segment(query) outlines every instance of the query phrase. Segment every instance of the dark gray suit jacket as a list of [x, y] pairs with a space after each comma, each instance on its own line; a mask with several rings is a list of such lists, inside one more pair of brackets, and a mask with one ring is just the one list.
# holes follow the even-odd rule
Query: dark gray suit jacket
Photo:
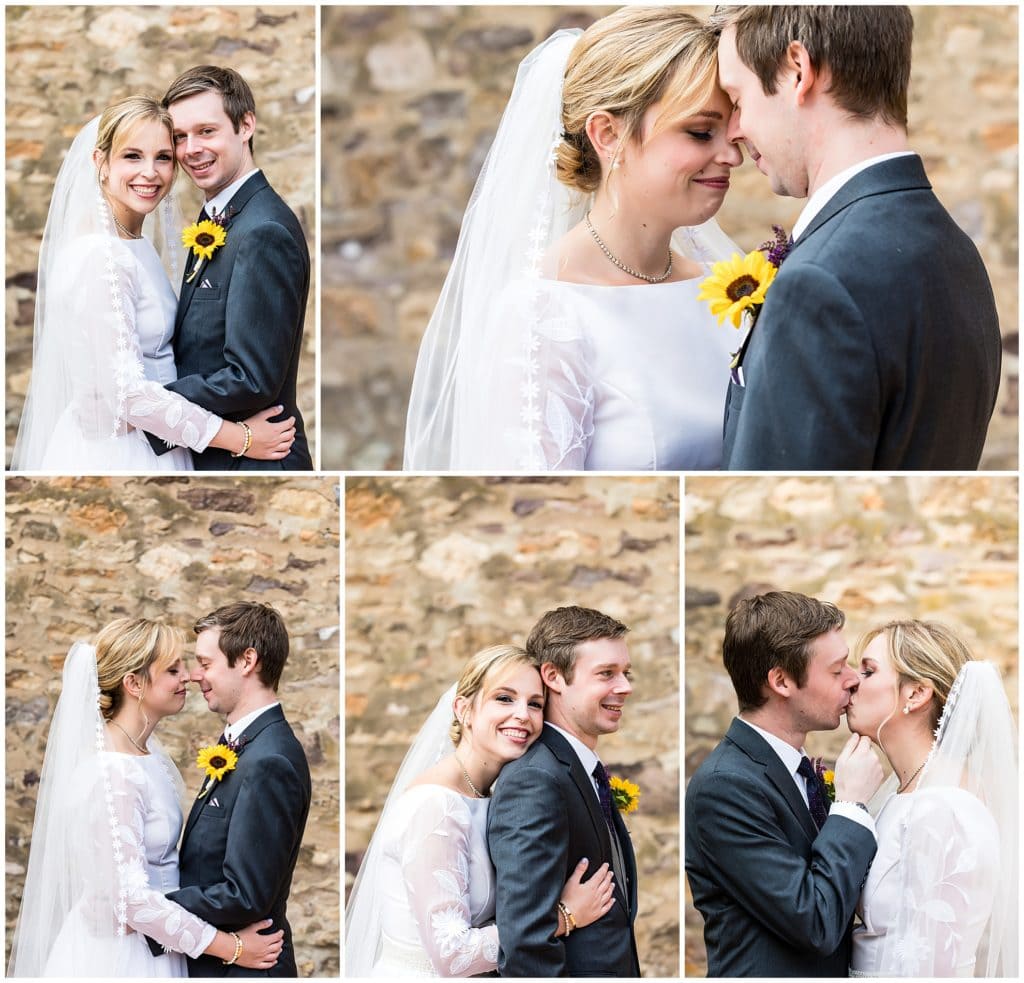
[[640, 972], [633, 927], [637, 904], [637, 876], [635, 858], [627, 829], [617, 811], [614, 816], [629, 881], [627, 910], [624, 885], [616, 883], [616, 902], [605, 916], [588, 926], [573, 931], [567, 938], [553, 938], [557, 920], [556, 907], [563, 887], [583, 856], [589, 859], [588, 880], [603, 862], [612, 865], [610, 834], [592, 782], [566, 738], [546, 725], [538, 739], [522, 757], [503, 766], [488, 812], [488, 845], [497, 878], [496, 919], [500, 943], [499, 975], [511, 977], [640, 977]]
[[819, 833], [790, 774], [767, 742], [745, 723], [734, 720], [727, 734], [692, 776], [685, 795], [685, 864], [694, 904], [703, 917], [709, 977], [819, 977], [848, 976], [853, 913], [868, 869], [876, 851], [875, 837], [862, 825], [839, 815], [830, 815]]
[[976, 469], [1000, 383], [1001, 337], [991, 286], [976, 247], [936, 199], [917, 155], [874, 164], [846, 183], [799, 237], [772, 285], [742, 360], [747, 388], [731, 383], [726, 406], [724, 467], [737, 470]]
[[195, 801], [185, 826], [180, 855], [180, 885], [168, 897], [199, 917], [225, 931], [237, 930], [261, 919], [273, 918], [273, 930], [284, 929], [284, 948], [275, 969], [264, 971], [224, 966], [221, 960], [207, 955], [188, 960], [190, 977], [297, 977], [295, 954], [286, 910], [288, 895], [311, 800], [311, 783], [306, 757], [278, 705], [262, 713], [240, 736], [241, 749], [236, 767]]
[[[296, 439], [287, 458], [281, 461], [262, 461], [232, 457], [228, 450], [213, 448], [192, 456], [197, 470], [312, 470], [313, 466], [296, 397], [296, 382], [310, 279], [310, 261], [305, 237], [297, 218], [269, 184], [261, 171], [249, 178], [230, 200], [226, 242], [190, 283], [186, 282], [193, 261], [190, 255], [183, 274], [173, 344], [179, 379], [165, 387], [233, 423], [278, 403], [284, 407], [283, 417], [296, 416]], [[168, 449], [163, 442], [149, 434], [151, 446], [160, 454]]]

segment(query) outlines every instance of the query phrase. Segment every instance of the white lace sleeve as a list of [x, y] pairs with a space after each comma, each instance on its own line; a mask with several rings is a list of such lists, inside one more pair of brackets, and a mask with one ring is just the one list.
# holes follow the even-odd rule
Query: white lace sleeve
[[495, 348], [486, 359], [471, 359], [474, 364], [489, 366], [475, 379], [459, 380], [465, 391], [460, 396], [454, 442], [457, 463], [466, 468], [494, 468], [530, 471], [583, 470], [594, 429], [595, 396], [588, 363], [587, 339], [580, 320], [556, 285], [537, 279], [515, 281], [503, 291], [489, 317], [497, 322], [484, 335], [495, 340]]
[[881, 975], [940, 977], [963, 975], [960, 970], [973, 967], [980, 931], [992, 913], [995, 879], [1000, 862], [999, 834], [989, 813], [976, 798], [958, 789], [920, 793], [901, 830], [901, 841], [912, 835], [912, 847], [900, 855], [901, 875], [898, 923], [892, 931]]
[[145, 287], [137, 261], [117, 240], [101, 236], [84, 236], [70, 253], [67, 286], [62, 292], [74, 340], [68, 368], [73, 378], [75, 411], [87, 436], [121, 436], [131, 427], [154, 434], [171, 445], [188, 447], [200, 453], [220, 429], [222, 419], [145, 377], [135, 318], [139, 291]]
[[469, 810], [453, 795], [425, 797], [410, 818], [407, 835], [403, 842], [401, 865], [411, 907], [425, 951], [438, 975], [448, 977], [464, 977], [491, 972], [497, 968], [498, 938], [496, 925], [472, 928], [469, 900]]
[[196, 958], [207, 948], [215, 936], [216, 928], [204, 922], [150, 886], [145, 868], [143, 847], [146, 817], [146, 777], [131, 757], [107, 754], [102, 771], [104, 778], [103, 797], [107, 813], [100, 820], [109, 824], [109, 830], [98, 831], [100, 857], [110, 854], [117, 871], [117, 898], [115, 904], [119, 935], [130, 929], [145, 935], [167, 948]]

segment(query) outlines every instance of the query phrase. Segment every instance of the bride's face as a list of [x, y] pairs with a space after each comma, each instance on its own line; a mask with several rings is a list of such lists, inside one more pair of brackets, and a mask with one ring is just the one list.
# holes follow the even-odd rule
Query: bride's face
[[899, 675], [893, 667], [888, 654], [888, 641], [883, 633], [875, 637], [864, 650], [858, 668], [858, 684], [851, 697], [847, 712], [847, 722], [851, 732], [869, 737], [877, 743], [879, 739], [879, 728], [898, 712]]
[[134, 125], [127, 133], [118, 136], [108, 158], [97, 161], [102, 186], [114, 208], [143, 216], [152, 212], [171, 189], [175, 169], [172, 139], [166, 127], [157, 120], [143, 120]]
[[624, 148], [621, 167], [615, 171], [611, 186], [620, 181], [627, 186], [628, 200], [671, 220], [675, 227], [701, 224], [718, 212], [729, 188], [731, 169], [742, 162], [741, 152], [727, 137], [730, 105], [725, 93], [716, 87], [711, 100], [695, 115], [659, 125], [662, 108], [660, 102], [651, 106], [644, 115], [639, 131], [639, 137]]
[[160, 671], [150, 669], [150, 679], [143, 694], [142, 707], [150, 719], [155, 719], [178, 714], [184, 707], [186, 699], [186, 687], [189, 677], [184, 661], [180, 658]]
[[543, 727], [544, 693], [542, 681], [537, 669], [527, 665], [521, 665], [494, 681], [487, 680], [485, 686], [477, 695], [468, 710], [468, 728], [464, 729], [464, 736], [460, 745], [468, 740], [474, 753], [494, 763], [504, 764], [521, 756], [538, 737]]

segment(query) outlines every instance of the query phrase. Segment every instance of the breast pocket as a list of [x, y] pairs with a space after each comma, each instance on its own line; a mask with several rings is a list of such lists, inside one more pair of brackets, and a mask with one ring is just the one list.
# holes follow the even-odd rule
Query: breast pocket
[[221, 288], [218, 286], [205, 287], [200, 286], [195, 291], [193, 295], [193, 300], [199, 302], [205, 302], [220, 301], [222, 294]]

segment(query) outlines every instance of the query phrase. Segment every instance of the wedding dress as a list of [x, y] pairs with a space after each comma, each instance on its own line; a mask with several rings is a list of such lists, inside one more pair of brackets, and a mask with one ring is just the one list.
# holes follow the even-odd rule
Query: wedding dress
[[454, 749], [448, 735], [456, 687], [452, 686], [442, 695], [409, 749], [386, 799], [380, 819], [366, 851], [346, 907], [345, 977], [469, 976], [493, 972], [498, 966], [498, 935], [493, 921], [495, 908], [495, 874], [486, 844], [487, 799], [470, 799], [444, 787], [432, 784], [412, 785], [414, 779]]
[[[180, 774], [152, 737], [148, 757], [110, 752], [105, 745], [105, 730], [97, 705], [95, 654], [91, 645], [75, 644], [65, 662], [62, 692], [51, 726], [40, 783], [27, 872], [9, 968], [9, 976], [187, 977], [184, 955], [199, 956], [211, 942], [217, 930], [166, 898], [164, 893], [178, 888], [178, 840], [182, 824]], [[154, 957], [144, 936], [154, 939], [169, 951]]]
[[871, 803], [873, 812], [881, 802], [876, 818], [878, 850], [867, 877], [857, 911], [862, 923], [854, 929], [851, 975], [894, 977], [1017, 976], [1017, 857], [1018, 813], [1015, 741], [1012, 718], [998, 671], [988, 662], [968, 662], [961, 671], [947, 701], [934, 744], [914, 793], [896, 794], [896, 781], [892, 777]]
[[[177, 304], [167, 271], [150, 239], [124, 240], [115, 234], [108, 205], [100, 190], [91, 156], [99, 123], [95, 119], [77, 135], [55, 185], [40, 254], [33, 346], [33, 370], [12, 461], [13, 470], [104, 471], [191, 470], [189, 449], [204, 451], [224, 421], [163, 387], [177, 377], [171, 344]], [[174, 224], [170, 194], [160, 206], [164, 228], [158, 239], [165, 240]], [[159, 457], [152, 449], [143, 430], [177, 448]], [[168, 258], [180, 253], [180, 245], [162, 242]]]
[[[511, 96], [466, 211], [453, 262], [421, 344], [408, 411], [404, 466], [406, 470], [482, 470], [491, 471], [709, 469], [720, 465], [724, 409], [729, 380], [729, 352], [742, 340], [733, 330], [719, 327], [697, 295], [703, 276], [681, 282], [614, 287], [560, 282], [553, 247], [586, 214], [589, 200], [556, 180], [553, 152], [560, 140], [562, 85], [567, 59], [581, 31], [558, 31], [523, 59]], [[671, 248], [710, 271], [710, 264], [739, 250], [711, 220], [698, 227], [676, 230]]]

